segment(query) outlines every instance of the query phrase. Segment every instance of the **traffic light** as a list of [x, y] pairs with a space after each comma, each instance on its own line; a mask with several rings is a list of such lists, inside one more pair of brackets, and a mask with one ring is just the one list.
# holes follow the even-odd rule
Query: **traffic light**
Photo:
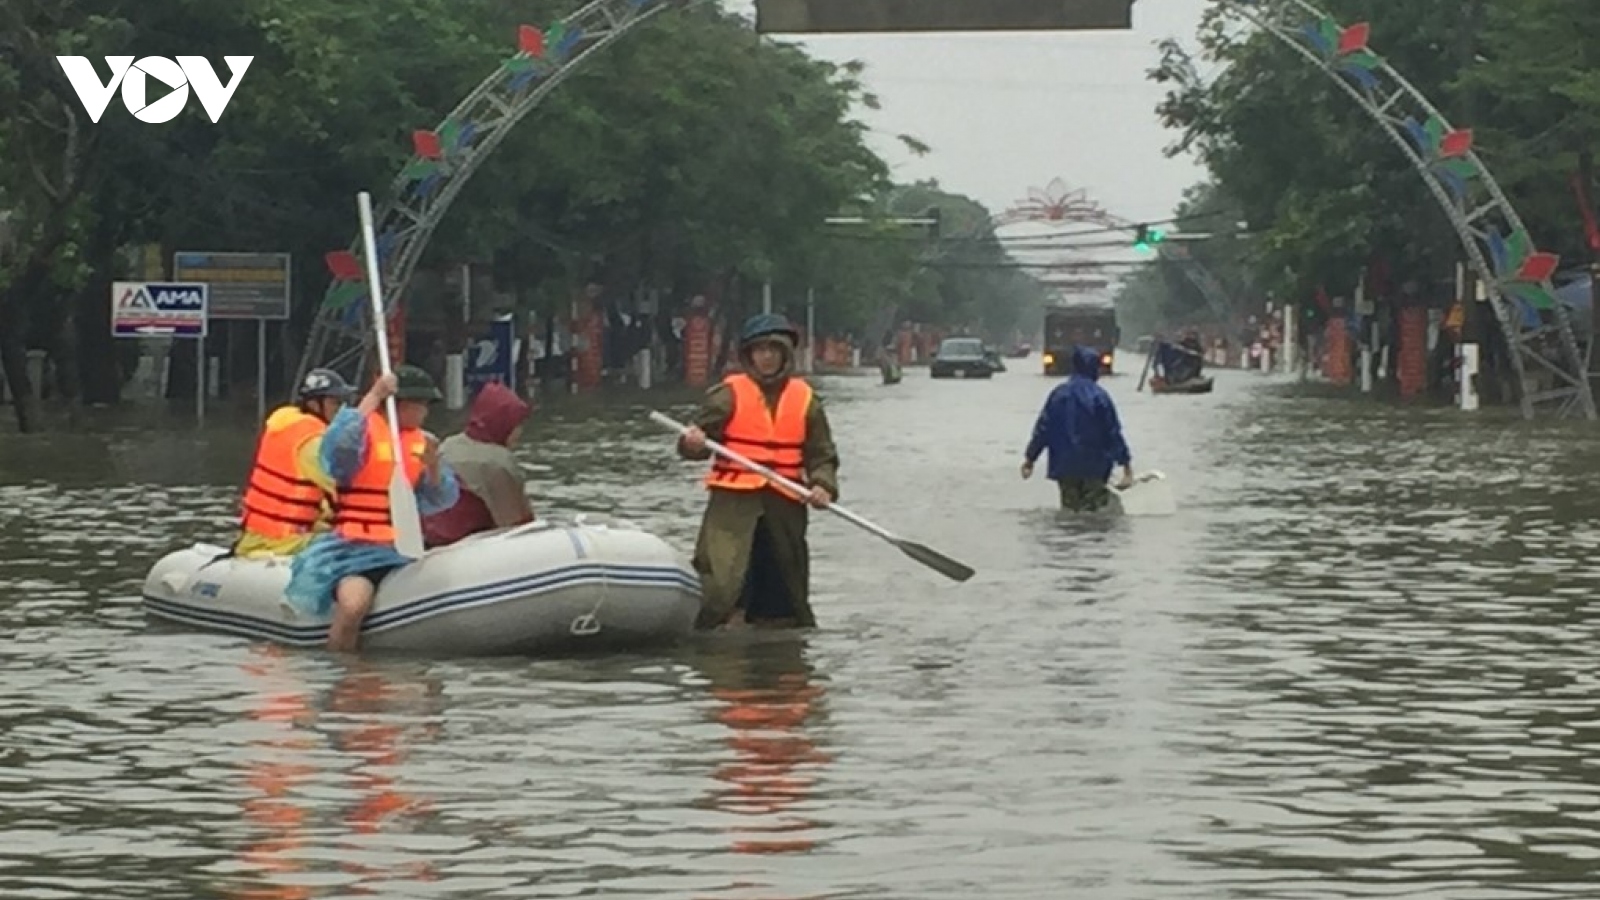
[[928, 228], [928, 236], [934, 240], [938, 240], [942, 238], [942, 209], [937, 206], [932, 206], [924, 213], [924, 217], [932, 220]]
[[1135, 249], [1144, 252], [1150, 251], [1153, 244], [1160, 243], [1164, 238], [1164, 233], [1158, 228], [1153, 228], [1144, 224], [1139, 224], [1137, 230], [1134, 245]]

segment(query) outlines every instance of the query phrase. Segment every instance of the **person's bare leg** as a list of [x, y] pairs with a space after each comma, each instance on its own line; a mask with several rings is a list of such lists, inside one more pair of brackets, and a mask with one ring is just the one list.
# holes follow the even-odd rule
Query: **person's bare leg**
[[338, 652], [350, 652], [356, 650], [359, 643], [360, 627], [366, 615], [372, 607], [376, 591], [375, 585], [365, 577], [351, 576], [342, 579], [336, 587], [333, 617], [329, 631], [328, 649]]

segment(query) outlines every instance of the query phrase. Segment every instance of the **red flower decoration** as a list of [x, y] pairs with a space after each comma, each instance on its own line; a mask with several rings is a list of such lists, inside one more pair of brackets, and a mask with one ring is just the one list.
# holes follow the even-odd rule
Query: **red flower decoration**
[[1541, 282], [1549, 278], [1554, 272], [1559, 262], [1559, 256], [1552, 253], [1540, 252], [1531, 254], [1522, 265], [1517, 274], [1516, 280], [1528, 282]]
[[544, 35], [538, 28], [527, 25], [521, 25], [518, 30], [518, 43], [519, 51], [534, 57], [542, 57], [544, 53]]
[[1363, 22], [1350, 26], [1341, 32], [1337, 49], [1338, 55], [1346, 55], [1367, 49], [1370, 36], [1370, 23]]
[[431, 131], [419, 130], [413, 132], [413, 141], [415, 153], [420, 157], [431, 160], [438, 160], [442, 158], [442, 149], [438, 135]]
[[325, 263], [336, 281], [356, 281], [363, 278], [363, 270], [361, 264], [354, 254], [347, 250], [331, 251], [325, 255]]
[[1469, 129], [1458, 129], [1444, 136], [1441, 143], [1440, 154], [1443, 159], [1455, 158], [1464, 156], [1472, 149], [1473, 141], [1473, 131]]

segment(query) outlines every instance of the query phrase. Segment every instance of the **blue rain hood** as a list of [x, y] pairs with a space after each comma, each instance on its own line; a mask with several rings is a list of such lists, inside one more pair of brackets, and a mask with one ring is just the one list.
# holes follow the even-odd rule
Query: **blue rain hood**
[[1092, 349], [1080, 345], [1074, 347], [1072, 354], [1072, 370], [1075, 376], [1081, 376], [1097, 381], [1100, 372], [1101, 360], [1100, 353]]
[[1100, 371], [1100, 354], [1082, 346], [1074, 348], [1072, 359], [1073, 374], [1066, 383], [1056, 386], [1047, 398], [1035, 424], [1033, 433], [1024, 457], [1032, 463], [1045, 449], [1049, 450], [1048, 477], [1054, 480], [1071, 478], [1103, 481], [1109, 478], [1115, 465], [1128, 465], [1131, 458], [1114, 404], [1109, 394], [1097, 382]]

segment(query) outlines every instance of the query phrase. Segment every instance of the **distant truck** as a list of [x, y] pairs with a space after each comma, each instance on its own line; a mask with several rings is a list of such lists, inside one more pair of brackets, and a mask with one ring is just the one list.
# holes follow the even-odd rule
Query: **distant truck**
[[1101, 358], [1101, 375], [1111, 374], [1120, 335], [1114, 306], [1060, 306], [1047, 309], [1044, 322], [1044, 337], [1042, 361], [1044, 375], [1071, 375], [1071, 359], [1074, 346], [1083, 346], [1098, 350]]

